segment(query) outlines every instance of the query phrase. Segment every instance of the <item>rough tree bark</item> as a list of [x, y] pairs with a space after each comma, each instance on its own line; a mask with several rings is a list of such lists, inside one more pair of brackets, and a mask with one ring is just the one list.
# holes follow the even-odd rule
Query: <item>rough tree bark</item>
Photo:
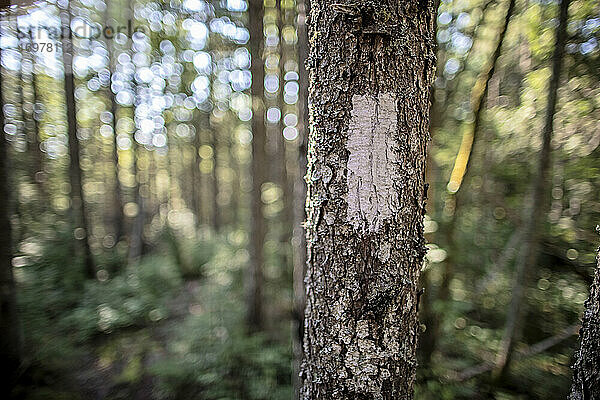
[[558, 89], [563, 63], [564, 50], [567, 37], [568, 11], [570, 0], [562, 0], [560, 7], [559, 24], [556, 30], [555, 46], [552, 61], [552, 74], [548, 88], [548, 101], [545, 112], [545, 120], [542, 135], [542, 146], [537, 167], [537, 172], [532, 183], [533, 189], [530, 204], [523, 219], [524, 223], [523, 231], [524, 239], [519, 256], [516, 263], [511, 303], [507, 312], [507, 316], [503, 338], [496, 362], [495, 379], [502, 379], [508, 371], [515, 344], [521, 334], [522, 328], [522, 319], [524, 315], [523, 299], [529, 276], [536, 266], [538, 258], [540, 241], [543, 229], [543, 223], [549, 207], [548, 195], [551, 183], [551, 142], [553, 134], [553, 124], [558, 95]]
[[12, 244], [10, 215], [11, 193], [8, 176], [9, 167], [8, 162], [8, 146], [4, 132], [4, 124], [5, 120], [3, 108], [2, 85], [0, 84], [0, 216], [0, 338], [0, 367], [9, 374], [0, 386], [0, 395], [5, 395], [7, 399], [11, 389], [15, 381], [21, 361], [21, 338], [16, 299], [16, 292], [12, 266]]
[[311, 124], [309, 137], [307, 222], [308, 268], [306, 280], [307, 304], [305, 314], [304, 358], [301, 376], [303, 383], [301, 399], [412, 399], [416, 365], [418, 280], [425, 252], [423, 229], [426, 147], [428, 136], [430, 92], [435, 66], [433, 27], [435, 12], [432, 1], [391, 1], [336, 4], [319, 0], [311, 2], [311, 22], [309, 26], [310, 52], [308, 63], [310, 73], [309, 102]]
[[[90, 232], [86, 217], [86, 207], [84, 197], [82, 182], [82, 173], [80, 165], [80, 158], [81, 152], [79, 140], [77, 136], [76, 104], [75, 97], [75, 88], [72, 64], [73, 55], [71, 38], [65, 36], [62, 40], [62, 54], [64, 69], [64, 85], [67, 115], [68, 142], [69, 154], [69, 175], [71, 206], [70, 210], [73, 227], [75, 230], [76, 242], [75, 246], [83, 259], [86, 276], [91, 279], [95, 277], [95, 266], [89, 242], [89, 236]], [[67, 10], [62, 12], [61, 17], [64, 26], [70, 26], [71, 19], [70, 12], [67, 5]]]
[[308, 108], [308, 74], [306, 69], [305, 62], [308, 58], [308, 43], [307, 18], [310, 8], [310, 0], [298, 0], [297, 5], [297, 24], [299, 71], [298, 132], [298, 163], [293, 188], [293, 273], [293, 319], [292, 323], [293, 371], [294, 399], [300, 399], [301, 382], [299, 378], [300, 370], [303, 354], [302, 338], [304, 329], [305, 294], [304, 281], [307, 257], [306, 250], [306, 236], [304, 225], [306, 218], [305, 206], [306, 202], [306, 183], [305, 179], [307, 164], [308, 132], [309, 127]]
[[592, 284], [589, 297], [585, 304], [583, 318], [582, 327], [580, 331], [580, 346], [575, 355], [575, 362], [573, 366], [573, 383], [570, 395], [568, 400], [596, 400], [600, 399], [600, 251], [597, 257], [597, 267], [593, 284]]
[[252, 152], [251, 169], [252, 179], [251, 204], [250, 255], [250, 261], [247, 273], [246, 287], [247, 293], [247, 323], [249, 330], [254, 331], [261, 330], [263, 323], [263, 306], [262, 302], [263, 276], [263, 248], [266, 230], [263, 213], [262, 192], [262, 187], [265, 181], [265, 164], [266, 160], [265, 153], [266, 131], [264, 120], [264, 66], [262, 58], [263, 46], [263, 0], [249, 0], [249, 23], [252, 82], [251, 86], [252, 106]]

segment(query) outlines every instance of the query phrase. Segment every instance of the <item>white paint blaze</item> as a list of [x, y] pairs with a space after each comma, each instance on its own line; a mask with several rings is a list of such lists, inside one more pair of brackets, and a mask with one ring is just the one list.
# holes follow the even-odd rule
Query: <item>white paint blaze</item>
[[398, 195], [393, 185], [396, 180], [398, 159], [397, 152], [392, 149], [395, 143], [394, 136], [397, 130], [397, 110], [395, 97], [391, 94], [379, 94], [378, 98], [371, 96], [355, 95], [352, 100], [353, 107], [349, 126], [347, 146], [349, 153], [347, 182], [348, 186], [347, 198], [348, 208], [347, 218], [356, 229], [377, 232], [383, 221], [391, 218], [399, 207]]

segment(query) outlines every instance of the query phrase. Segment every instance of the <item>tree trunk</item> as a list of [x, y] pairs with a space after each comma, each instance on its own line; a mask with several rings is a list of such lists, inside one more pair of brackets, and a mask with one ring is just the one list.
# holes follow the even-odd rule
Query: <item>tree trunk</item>
[[[112, 82], [113, 76], [116, 66], [114, 59], [112, 39], [107, 39], [105, 42], [107, 47], [108, 57], [108, 63], [110, 71], [111, 80], [111, 84], [108, 89], [108, 94], [111, 106], [111, 110], [112, 118], [111, 125], [113, 133], [113, 144], [112, 155], [114, 166], [114, 176], [113, 211], [113, 231], [115, 235], [115, 243], [118, 243], [123, 236], [124, 232], [124, 218], [122, 189], [119, 177], [119, 155], [117, 131], [117, 114], [119, 107], [116, 101], [115, 95], [112, 89]], [[111, 0], [107, 5], [106, 13], [105, 17], [107, 21], [111, 18], [109, 11], [113, 5]]]
[[111, 123], [113, 130], [113, 146], [112, 153], [114, 169], [114, 176], [113, 215], [113, 229], [115, 236], [115, 243], [119, 242], [123, 236], [124, 230], [124, 224], [123, 199], [119, 174], [119, 155], [117, 131], [117, 114], [118, 106], [116, 102], [114, 94], [109, 87], [109, 93], [111, 104], [112, 121]]
[[512, 297], [507, 316], [504, 335], [496, 362], [496, 369], [494, 373], [497, 379], [504, 377], [508, 371], [515, 344], [521, 334], [522, 329], [523, 305], [523, 297], [529, 276], [536, 266], [539, 253], [539, 243], [543, 228], [543, 223], [549, 207], [548, 194], [551, 183], [550, 177], [551, 169], [551, 143], [553, 132], [553, 123], [557, 100], [557, 94], [563, 63], [564, 50], [567, 38], [568, 10], [570, 0], [562, 0], [560, 7], [559, 25], [556, 30], [555, 48], [552, 60], [552, 74], [548, 89], [548, 99], [542, 136], [542, 147], [537, 168], [537, 173], [532, 183], [533, 191], [530, 204], [523, 219], [525, 223], [524, 230], [524, 240], [516, 265]]
[[491, 79], [494, 75], [497, 63], [501, 53], [502, 47], [510, 21], [514, 12], [516, 0], [510, 0], [506, 14], [503, 27], [490, 63], [477, 80], [471, 92], [471, 100], [474, 117], [474, 121], [471, 127], [467, 130], [463, 136], [461, 145], [457, 156], [448, 187], [450, 193], [456, 193], [460, 187], [467, 171], [476, 142], [482, 121], [483, 113]]
[[[128, 265], [132, 265], [138, 262], [142, 258], [144, 241], [143, 238], [145, 219], [146, 202], [141, 189], [142, 174], [139, 160], [143, 146], [140, 146], [135, 137], [135, 129], [130, 133], [131, 137], [131, 156], [132, 160], [131, 171], [135, 178], [135, 185], [133, 189], [134, 201], [137, 212], [133, 218], [128, 238], [128, 248], [127, 261]], [[134, 10], [135, 0], [127, 0], [125, 10], [124, 8], [125, 19], [129, 20], [133, 18], [133, 24], [135, 21]], [[135, 85], [134, 90], [136, 100], [131, 110], [131, 117], [135, 120], [137, 99], [139, 95], [139, 88]], [[150, 185], [150, 173], [146, 170], [147, 175], [144, 181], [147, 185]], [[152, 161], [147, 164], [149, 170], [153, 164]], [[129, 38], [129, 46], [133, 45], [132, 38]], [[149, 196], [151, 196], [152, 191], [148, 190]]]
[[9, 398], [10, 391], [17, 377], [18, 369], [21, 363], [21, 334], [17, 309], [15, 284], [13, 276], [12, 263], [12, 244], [10, 214], [9, 206], [11, 202], [11, 191], [9, 185], [8, 145], [4, 132], [4, 125], [5, 121], [3, 104], [2, 89], [0, 84], [0, 133], [0, 333], [0, 357], [2, 369], [9, 374], [6, 381], [0, 385], [0, 394], [5, 398]]
[[425, 251], [423, 229], [426, 147], [428, 136], [430, 92], [435, 66], [433, 27], [435, 12], [432, 1], [336, 4], [319, 1], [311, 2], [310, 47], [309, 68], [310, 72], [309, 103], [311, 118], [309, 141], [307, 224], [308, 258], [307, 293], [301, 399], [412, 399], [416, 365], [418, 281]]
[[286, 51], [290, 51], [284, 45], [284, 40], [282, 32], [286, 22], [287, 8], [282, 8], [281, 0], [276, 0], [277, 20], [277, 24], [279, 35], [279, 62], [278, 66], [279, 84], [279, 90], [277, 96], [277, 105], [281, 111], [281, 116], [278, 122], [275, 138], [275, 164], [274, 168], [276, 172], [275, 180], [282, 191], [282, 195], [281, 199], [283, 206], [279, 219], [281, 224], [281, 232], [280, 236], [281, 248], [280, 252], [282, 267], [287, 268], [289, 264], [288, 252], [286, 250], [286, 244], [290, 242], [292, 221], [291, 192], [291, 185], [288, 176], [286, 142], [283, 135], [285, 110], [284, 91], [285, 80], [284, 79], [285, 71]]
[[221, 214], [218, 200], [219, 192], [219, 187], [217, 171], [217, 167], [218, 157], [217, 158], [219, 144], [218, 141], [218, 130], [211, 126], [209, 114], [207, 114], [207, 125], [210, 135], [212, 154], [212, 161], [213, 161], [210, 180], [211, 182], [211, 226], [216, 233], [221, 229]]
[[231, 214], [230, 225], [233, 230], [238, 229], [240, 225], [240, 215], [241, 203], [240, 199], [241, 195], [241, 178], [243, 174], [243, 168], [240, 164], [238, 156], [238, 151], [239, 141], [238, 143], [234, 137], [230, 137], [229, 155], [230, 163], [230, 167], [233, 175], [232, 178], [230, 204]]
[[41, 149], [41, 144], [38, 120], [39, 117], [37, 112], [38, 96], [35, 68], [35, 57], [32, 56], [31, 88], [32, 92], [32, 101], [31, 130], [35, 174], [34, 178], [40, 189], [41, 195], [42, 197], [46, 198], [46, 173], [44, 167], [45, 156]]
[[44, 185], [44, 154], [41, 150], [41, 146], [39, 132], [36, 109], [38, 99], [38, 95], [36, 83], [35, 64], [35, 53], [25, 51], [22, 55], [25, 61], [27, 58], [31, 63], [31, 72], [29, 77], [30, 97], [32, 107], [25, 124], [28, 131], [28, 140], [29, 144], [28, 148], [31, 158], [31, 172], [32, 182], [35, 182], [38, 188], [39, 203], [42, 209], [47, 198]]
[[306, 300], [304, 284], [307, 258], [306, 249], [306, 233], [304, 227], [306, 216], [305, 208], [307, 191], [305, 178], [307, 166], [308, 133], [309, 125], [308, 102], [308, 74], [306, 69], [305, 62], [308, 58], [309, 47], [307, 27], [307, 18], [310, 8], [310, 0], [299, 0], [297, 4], [297, 24], [299, 69], [298, 134], [298, 164], [293, 189], [293, 302], [292, 340], [293, 352], [293, 377], [294, 399], [299, 399], [301, 386], [300, 373], [300, 368], [303, 357], [304, 312]]
[[591, 287], [590, 295], [584, 306], [584, 310], [582, 326], [580, 333], [580, 346], [575, 355], [575, 362], [573, 366], [573, 385], [569, 396], [569, 400], [596, 400], [600, 399], [600, 251], [597, 257], [598, 266], [596, 270], [594, 281]]
[[252, 178], [251, 201], [250, 259], [250, 263], [247, 276], [247, 324], [251, 331], [261, 330], [263, 323], [263, 306], [262, 302], [263, 280], [263, 265], [264, 259], [263, 250], [266, 228], [263, 213], [263, 205], [261, 197], [263, 185], [265, 181], [265, 165], [266, 159], [265, 154], [266, 128], [264, 122], [264, 66], [262, 58], [263, 44], [263, 0], [249, 0], [249, 23], [252, 83], [251, 87], [252, 105], [252, 151], [251, 170]]
[[[91, 279], [95, 277], [95, 269], [94, 262], [89, 242], [89, 236], [90, 232], [86, 218], [86, 207], [84, 197], [82, 182], [82, 173], [80, 165], [80, 157], [81, 153], [79, 141], [77, 137], [76, 105], [74, 92], [75, 88], [72, 64], [72, 41], [67, 37], [62, 38], [62, 53], [64, 69], [64, 85], [66, 100], [69, 158], [69, 175], [71, 206], [70, 210], [76, 241], [76, 246], [84, 262], [85, 273], [87, 277]], [[70, 12], [68, 9], [62, 14], [63, 26], [70, 26]]]
[[201, 197], [202, 199], [201, 190], [200, 192], [202, 179], [199, 167], [200, 166], [201, 158], [199, 152], [202, 144], [201, 139], [201, 135], [203, 127], [200, 121], [204, 112], [199, 110], [195, 110], [195, 116], [194, 123], [195, 133], [193, 141], [194, 153], [192, 160], [191, 172], [192, 178], [191, 187], [192, 195], [192, 207], [196, 217], [196, 227], [201, 226], [203, 214], [201, 206], [202, 204]]
[[141, 180], [141, 173], [138, 164], [140, 147], [134, 137], [132, 138], [133, 142], [132, 146], [133, 156], [133, 171], [135, 175], [135, 202], [137, 210], [137, 214], [135, 215], [129, 240], [128, 258], [128, 262], [130, 265], [138, 262], [142, 255], [143, 251], [143, 235], [145, 216], [145, 208], [144, 199], [141, 192], [140, 182]]
[[109, 87], [111, 106], [112, 120], [111, 124], [113, 129], [113, 144], [112, 151], [114, 179], [113, 208], [113, 230], [115, 237], [115, 243], [120, 241], [124, 232], [124, 219], [122, 193], [119, 175], [119, 157], [118, 140], [116, 127], [117, 113], [117, 104], [114, 98], [114, 94]]

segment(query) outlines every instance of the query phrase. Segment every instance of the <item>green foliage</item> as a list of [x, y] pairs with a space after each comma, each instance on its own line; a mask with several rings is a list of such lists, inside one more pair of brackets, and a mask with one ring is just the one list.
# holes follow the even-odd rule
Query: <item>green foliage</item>
[[212, 238], [205, 238], [199, 241], [195, 240], [191, 240], [182, 236], [177, 236], [176, 231], [167, 226], [161, 236], [166, 249], [176, 264], [183, 278], [188, 279], [198, 279], [204, 277], [206, 264], [211, 260], [215, 253], [216, 244]]
[[238, 326], [234, 326], [231, 331], [223, 326], [213, 326], [206, 320], [193, 321], [190, 325], [183, 327], [182, 332], [193, 339], [189, 341], [180, 339], [176, 341], [178, 346], [189, 345], [190, 349], [180, 358], [172, 358], [158, 363], [151, 368], [151, 372], [159, 378], [159, 397], [167, 399], [192, 399], [196, 398], [209, 399], [289, 399], [291, 395], [291, 356], [289, 347], [270, 342], [262, 335], [249, 336]]
[[144, 260], [139, 264], [126, 268], [123, 273], [103, 282], [93, 281], [86, 283], [83, 298], [76, 308], [67, 314], [64, 321], [65, 327], [76, 328], [80, 340], [85, 340], [99, 332], [109, 333], [117, 329], [132, 326], [143, 326], [148, 323], [159, 321], [167, 316], [166, 303], [176, 290], [181, 287], [182, 280], [178, 269], [168, 257], [153, 257]]
[[[472, 1], [441, 1], [438, 23], [438, 70], [432, 114], [432, 168], [429, 173], [433, 191], [431, 214], [425, 226], [436, 226], [429, 231], [430, 250], [447, 252], [448, 257], [428, 265], [428, 291], [424, 296], [433, 310], [443, 317], [437, 338], [437, 347], [426, 367], [419, 371], [417, 398], [447, 398], [560, 399], [566, 397], [570, 378], [569, 365], [575, 338], [568, 338], [539, 354], [515, 361], [507, 379], [492, 384], [490, 372], [479, 374], [465, 382], [454, 382], [452, 376], [475, 366], [495, 363], [512, 296], [515, 266], [525, 237], [509, 244], [525, 223], [528, 208], [542, 206], [531, 203], [530, 196], [537, 172], [542, 129], [544, 122], [559, 1], [517, 3], [517, 12], [511, 20], [495, 75], [491, 80], [478, 141], [470, 161], [468, 177], [460, 191], [461, 199], [458, 206], [448, 194], [446, 185], [455, 160], [463, 131], [473, 120], [471, 93], [473, 83], [491, 56], [508, 2]], [[584, 276], [591, 272], [599, 237], [593, 233], [600, 217], [597, 123], [599, 115], [597, 67], [599, 51], [596, 43], [600, 31], [598, 2], [573, 0], [569, 10], [568, 40], [554, 123], [551, 188], [544, 199], [552, 206], [544, 218], [539, 259], [526, 283], [522, 336], [515, 347], [517, 354], [577, 323], [588, 291]], [[438, 300], [447, 264], [453, 267], [449, 275], [449, 300]], [[466, 43], [472, 43], [467, 52], [461, 47]]]
[[226, 241], [215, 242], [203, 241], [201, 245], [191, 246], [202, 261], [208, 248], [213, 256], [204, 266], [205, 278], [198, 287], [189, 307], [189, 315], [180, 323], [168, 330], [169, 342], [166, 349], [169, 355], [150, 367], [149, 372], [158, 378], [157, 397], [167, 399], [289, 399], [291, 395], [291, 346], [284, 336], [270, 337], [264, 334], [248, 335], [244, 322], [244, 306], [241, 294], [243, 288], [239, 279], [240, 269], [247, 260], [246, 251], [240, 248], [239, 234], [233, 231]]
[[[15, 391], [31, 398], [61, 399], [77, 397], [79, 390], [75, 387], [60, 388], [64, 379], [82, 379], [80, 375], [108, 374], [108, 379], [100, 383], [108, 393], [107, 399], [127, 399], [143, 390], [154, 399], [288, 399], [291, 395], [291, 351], [288, 341], [263, 335], [247, 335], [244, 324], [240, 282], [237, 278], [241, 265], [247, 260], [233, 234], [233, 242], [206, 240], [199, 243], [181, 242], [173, 235], [167, 249], [180, 249], [183, 258], [200, 273], [187, 273], [171, 253], [146, 257], [138, 264], [127, 266], [114, 264], [119, 273], [111, 277], [106, 270], [94, 281], [85, 280], [79, 272], [81, 265], [69, 262], [70, 243], [66, 235], [44, 247], [36, 262], [18, 269], [21, 285], [19, 297], [31, 366], [27, 372], [27, 380]], [[104, 264], [119, 257], [110, 254]], [[149, 386], [144, 383], [148, 378], [154, 383]]]

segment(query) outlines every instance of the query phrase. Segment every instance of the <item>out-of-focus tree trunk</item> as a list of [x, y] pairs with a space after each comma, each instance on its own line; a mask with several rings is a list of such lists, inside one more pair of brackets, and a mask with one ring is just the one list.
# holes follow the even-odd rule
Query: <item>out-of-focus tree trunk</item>
[[[113, 91], [109, 87], [109, 94], [111, 105], [112, 120], [111, 125], [113, 129], [113, 147], [112, 152], [114, 171], [114, 177], [113, 214], [114, 212], [113, 221], [113, 229], [115, 236], [115, 241], [118, 242], [123, 235], [124, 230], [123, 226], [124, 222], [122, 192], [119, 174], [119, 154], [117, 130], [117, 116], [118, 108]], [[111, 79], [112, 75], [113, 69], [111, 72]]]
[[591, 286], [590, 295], [584, 306], [583, 320], [580, 332], [580, 343], [579, 348], [575, 355], [575, 362], [573, 366], [573, 382], [570, 395], [568, 400], [596, 400], [600, 399], [600, 251], [597, 257], [597, 267], [594, 280]]
[[196, 222], [197, 226], [201, 224], [203, 215], [201, 206], [202, 202], [201, 200], [202, 196], [200, 191], [201, 187], [201, 176], [199, 166], [200, 166], [201, 158], [199, 152], [202, 144], [201, 137], [203, 127], [200, 121], [203, 118], [202, 111], [196, 110], [195, 113], [195, 122], [194, 120], [195, 133], [193, 141], [194, 152], [191, 169], [192, 181], [191, 189], [192, 205], [193, 210], [196, 216]]
[[[140, 261], [143, 254], [144, 247], [144, 240], [143, 238], [146, 215], [146, 208], [157, 203], [156, 196], [153, 203], [151, 200], [152, 191], [146, 191], [147, 199], [142, 191], [142, 169], [140, 165], [141, 153], [143, 148], [135, 139], [135, 131], [131, 133], [132, 171], [135, 178], [134, 195], [134, 201], [137, 212], [134, 217], [129, 236], [129, 241], [127, 261], [130, 266]], [[154, 161], [150, 160], [148, 164], [148, 171], [143, 171], [147, 174], [143, 182], [149, 186], [152, 181], [153, 176], [151, 171], [154, 167]], [[135, 20], [134, 5], [135, 7], [135, 0], [127, 0], [127, 5], [126, 9], [127, 17]], [[133, 39], [129, 38], [131, 46], [133, 43]], [[134, 107], [132, 117], [136, 115]], [[137, 92], [137, 88], [133, 89]]]
[[279, 34], [279, 89], [277, 97], [277, 105], [281, 110], [281, 117], [278, 122], [275, 140], [275, 159], [276, 181], [282, 192], [282, 198], [283, 208], [281, 212], [280, 219], [282, 227], [280, 236], [282, 263], [282, 267], [289, 265], [285, 244], [289, 243], [291, 235], [292, 208], [290, 204], [291, 200], [291, 185], [288, 176], [286, 142], [283, 136], [285, 108], [284, 93], [284, 88], [285, 82], [284, 78], [285, 70], [284, 66], [287, 58], [286, 52], [290, 50], [284, 47], [284, 38], [282, 33], [286, 20], [287, 9], [282, 8], [281, 0], [276, 0], [276, 7], [278, 15], [277, 23]]
[[542, 146], [537, 167], [537, 172], [532, 183], [533, 192], [524, 217], [523, 242], [516, 265], [511, 303], [507, 312], [505, 330], [496, 362], [496, 368], [494, 373], [495, 379], [502, 379], [508, 371], [515, 344], [522, 332], [522, 320], [524, 313], [523, 297], [531, 273], [536, 267], [538, 259], [540, 241], [543, 230], [544, 219], [549, 208], [548, 194], [551, 187], [551, 142], [553, 134], [553, 123], [555, 114], [565, 46], [567, 37], [568, 11], [570, 0], [562, 0], [560, 5], [559, 24], [556, 30], [556, 35], [554, 53], [552, 59], [552, 74], [548, 88], [548, 101], [545, 113], [545, 121], [542, 133]]
[[[62, 40], [62, 53], [64, 69], [64, 85], [66, 100], [69, 158], [69, 180], [71, 188], [70, 193], [71, 204], [70, 211], [76, 241], [76, 245], [78, 256], [83, 258], [86, 276], [91, 279], [95, 277], [95, 267], [89, 241], [90, 231], [86, 217], [86, 207], [83, 190], [82, 179], [82, 171], [80, 165], [81, 150], [77, 132], [75, 89], [72, 61], [73, 57], [72, 50], [72, 40], [65, 36]], [[62, 12], [61, 17], [64, 26], [70, 26], [70, 11], [68, 8]]]
[[[25, 139], [26, 149], [29, 150], [30, 145], [25, 134], [25, 115], [23, 107], [25, 102], [23, 86], [23, 74], [22, 65], [16, 72], [15, 77], [17, 83], [13, 89], [14, 95], [12, 103], [20, 115], [13, 115], [12, 121], [16, 128], [15, 137]], [[19, 199], [20, 195], [20, 189], [17, 184], [14, 189], [14, 194], [12, 195], [10, 207], [12, 211], [12, 216], [17, 223], [13, 224], [12, 238], [13, 242], [13, 249], [16, 249], [18, 245], [28, 234], [28, 225], [24, 220], [25, 214], [23, 205]], [[16, 15], [11, 15], [9, 26], [11, 30], [17, 31], [18, 24]]]
[[479, 134], [491, 79], [492, 79], [496, 70], [498, 60], [501, 54], [502, 48], [510, 22], [516, 6], [516, 0], [509, 0], [509, 2], [502, 29], [499, 34], [495, 50], [489, 63], [479, 76], [471, 92], [471, 102], [474, 119], [472, 124], [468, 126], [463, 137], [448, 186], [448, 190], [456, 196], [468, 171], [468, 167], [472, 159], [472, 154], [480, 135]]
[[247, 295], [247, 323], [250, 330], [255, 332], [263, 327], [263, 268], [264, 258], [263, 251], [266, 229], [263, 212], [262, 187], [265, 181], [265, 166], [266, 160], [265, 153], [266, 131], [264, 120], [264, 67], [262, 56], [264, 39], [263, 28], [263, 0], [249, 0], [249, 24], [252, 83], [251, 87], [252, 105], [252, 150], [251, 171], [252, 179], [251, 202], [250, 255], [250, 263], [247, 273], [246, 285]]
[[305, 63], [308, 59], [309, 47], [307, 27], [307, 18], [310, 8], [310, 0], [298, 0], [297, 7], [298, 62], [299, 68], [298, 135], [298, 164], [293, 189], [293, 258], [293, 313], [294, 317], [292, 322], [293, 374], [294, 398], [299, 400], [301, 384], [299, 373], [303, 355], [304, 312], [306, 300], [304, 281], [307, 260], [306, 247], [306, 233], [304, 227], [304, 223], [306, 219], [306, 196], [307, 192], [305, 179], [307, 164], [307, 156], [309, 129], [308, 94], [308, 74]]
[[[112, 118], [111, 125], [113, 133], [113, 144], [112, 153], [114, 174], [113, 212], [113, 230], [115, 237], [115, 243], [119, 242], [124, 233], [124, 219], [122, 191], [119, 175], [119, 153], [117, 131], [117, 115], [119, 107], [116, 101], [115, 95], [112, 89], [112, 81], [116, 66], [114, 59], [112, 39], [106, 39], [106, 43], [108, 55], [108, 63], [110, 71], [111, 80], [111, 84], [108, 90], [108, 94], [110, 103]], [[107, 6], [106, 15], [106, 19], [109, 20], [109, 12], [114, 5], [111, 0]]]
[[[44, 155], [41, 149], [38, 124], [36, 112], [37, 99], [38, 97], [36, 84], [35, 63], [35, 53], [30, 51], [22, 51], [21, 73], [24, 85], [28, 85], [29, 100], [25, 95], [25, 90], [22, 91], [22, 98], [24, 122], [27, 137], [30, 166], [29, 173], [30, 171], [31, 181], [36, 183], [38, 191], [40, 209], [45, 206], [45, 192], [43, 175], [44, 163]], [[31, 63], [31, 71], [28, 75], [24, 73], [25, 67], [28, 62]], [[31, 105], [31, 110], [24, 106], [28, 100]], [[19, 45], [23, 46], [26, 45], [25, 40]]]
[[140, 182], [141, 178], [141, 173], [138, 165], [139, 163], [139, 157], [140, 147], [134, 137], [132, 146], [133, 156], [133, 172], [135, 176], [135, 201], [137, 212], [134, 218], [129, 240], [128, 264], [132, 264], [138, 262], [142, 255], [143, 251], [143, 236], [145, 216], [145, 209], [144, 198], [142, 194]]
[[229, 156], [231, 165], [230, 166], [232, 173], [232, 181], [230, 206], [231, 212], [231, 226], [233, 230], [237, 229], [240, 225], [241, 193], [241, 181], [243, 172], [238, 157], [238, 143], [236, 137], [231, 137], [230, 141]]
[[212, 165], [210, 181], [211, 183], [211, 226], [216, 233], [221, 229], [221, 216], [219, 203], [218, 199], [219, 195], [219, 186], [217, 169], [219, 145], [218, 136], [218, 131], [210, 123], [209, 115], [207, 113], [207, 126], [210, 132], [210, 143], [212, 150]]
[[12, 244], [10, 214], [11, 192], [9, 185], [9, 176], [8, 145], [4, 131], [5, 118], [3, 108], [4, 104], [1, 81], [0, 83], [0, 207], [0, 333], [0, 364], [7, 375], [0, 386], [0, 394], [4, 398], [10, 398], [10, 392], [15, 382], [22, 359], [21, 348], [21, 333], [16, 298], [16, 291], [12, 266]]
[[225, 172], [228, 177], [219, 179], [217, 174], [217, 184], [221, 185], [221, 194], [216, 198], [220, 205], [219, 222], [219, 231], [226, 227], [233, 227], [235, 218], [235, 204], [233, 194], [233, 188], [236, 174], [235, 172], [236, 168], [235, 161], [231, 151], [237, 138], [232, 129], [226, 128], [227, 135], [221, 135], [220, 151], [218, 156], [221, 160], [220, 163], [223, 167], [221, 173]]
[[423, 233], [423, 216], [425, 212], [425, 169], [429, 122], [430, 89], [434, 78], [435, 63], [433, 23], [435, 16], [433, 1], [362, 4], [358, 3], [343, 5], [318, 0], [311, 2], [309, 107], [311, 113], [308, 160], [307, 240], [308, 244], [307, 303], [305, 314], [304, 359], [302, 366], [302, 399], [412, 399], [416, 367], [418, 284], [419, 275], [426, 249]]
[[31, 63], [30, 85], [31, 93], [31, 102], [32, 106], [31, 113], [28, 119], [30, 148], [30, 152], [32, 160], [32, 175], [33, 181], [38, 185], [40, 200], [40, 205], [44, 206], [44, 202], [47, 196], [46, 192], [45, 181], [44, 161], [45, 157], [41, 149], [41, 145], [38, 118], [38, 99], [37, 82], [35, 70], [35, 53], [24, 52], [24, 56], [28, 57]]
[[[218, 200], [219, 198], [219, 183], [217, 170], [219, 147], [220, 146], [218, 134], [218, 130], [216, 128], [211, 122], [211, 111], [201, 114], [202, 119], [200, 123], [207, 134], [207, 144], [212, 148], [212, 167], [210, 171], [209, 182], [210, 186], [208, 207], [208, 223], [214, 232], [219, 232], [222, 224], [222, 215]], [[214, 102], [213, 82], [214, 76], [212, 72], [208, 75], [209, 81], [209, 89]]]

